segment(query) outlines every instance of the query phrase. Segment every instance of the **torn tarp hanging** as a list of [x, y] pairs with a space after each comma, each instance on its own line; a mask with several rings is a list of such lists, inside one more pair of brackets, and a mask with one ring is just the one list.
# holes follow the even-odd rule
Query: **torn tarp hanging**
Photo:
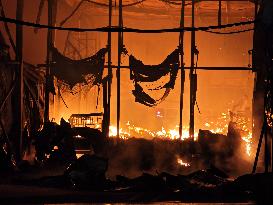
[[[90, 57], [80, 60], [74, 60], [67, 57], [63, 55], [55, 48], [54, 47], [52, 51], [53, 55], [53, 62], [51, 68], [51, 74], [58, 78], [66, 83], [72, 88], [78, 83], [91, 83], [94, 85], [100, 84], [101, 83], [104, 65], [105, 59], [105, 55], [107, 52], [107, 48], [103, 48], [99, 50], [96, 54]], [[86, 79], [86, 75], [90, 75], [90, 78]]]
[[[169, 95], [170, 90], [174, 88], [176, 78], [179, 66], [179, 49], [175, 49], [160, 65], [144, 65], [143, 62], [137, 59], [131, 55], [129, 59], [130, 71], [130, 78], [134, 81], [135, 85], [135, 90], [133, 90], [133, 94], [135, 97], [135, 101], [150, 107], [155, 106], [164, 100]], [[169, 81], [162, 85], [158, 87], [148, 90], [155, 90], [166, 89], [164, 94], [161, 98], [157, 100], [153, 98], [143, 90], [143, 87], [139, 84], [141, 83], [154, 82], [158, 80], [167, 75], [171, 76], [170, 77]]]

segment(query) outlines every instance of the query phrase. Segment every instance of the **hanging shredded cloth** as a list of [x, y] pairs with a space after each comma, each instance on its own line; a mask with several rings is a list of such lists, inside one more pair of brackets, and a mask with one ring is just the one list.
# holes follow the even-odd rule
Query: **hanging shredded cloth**
[[[147, 106], [151, 107], [155, 106], [164, 101], [170, 92], [170, 90], [174, 88], [175, 82], [177, 75], [179, 67], [179, 51], [180, 50], [176, 49], [169, 55], [167, 57], [161, 64], [157, 65], [144, 65], [143, 62], [137, 59], [132, 55], [129, 57], [130, 75], [130, 79], [134, 81], [135, 88], [132, 92], [135, 97], [135, 101]], [[169, 81], [165, 83], [165, 84], [150, 90], [158, 90], [165, 89], [163, 96], [159, 99], [156, 100], [146, 93], [140, 83], [155, 82], [167, 75], [171, 76], [170, 77]]]
[[[90, 57], [80, 60], [74, 60], [67, 57], [63, 55], [55, 48], [52, 49], [53, 57], [53, 62], [51, 68], [51, 74], [63, 81], [69, 85], [71, 90], [77, 83], [92, 83], [92, 85], [97, 85], [101, 83], [104, 65], [105, 59], [105, 55], [107, 52], [107, 48], [103, 48], [99, 50], [96, 54]], [[88, 75], [88, 80], [87, 78]]]

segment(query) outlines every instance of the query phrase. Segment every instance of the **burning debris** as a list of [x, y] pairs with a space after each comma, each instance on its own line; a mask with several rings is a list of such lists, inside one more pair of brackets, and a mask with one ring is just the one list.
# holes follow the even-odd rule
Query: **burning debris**
[[[109, 173], [112, 176], [119, 173], [123, 173], [129, 176], [134, 176], [144, 171], [153, 173], [155, 170], [173, 173], [182, 172], [186, 173], [213, 164], [228, 172], [234, 171], [240, 168], [231, 163], [236, 159], [245, 163], [249, 163], [246, 156], [241, 154], [245, 145], [241, 135], [241, 131], [234, 122], [230, 122], [227, 135], [217, 134], [207, 130], [200, 130], [196, 141], [192, 142], [189, 138], [183, 139], [172, 137], [171, 132], [166, 132], [163, 128], [161, 132], [152, 132], [146, 129], [127, 124], [130, 131], [126, 132], [121, 131], [121, 138], [114, 137], [106, 138], [99, 130], [86, 127], [77, 127], [71, 128], [70, 124], [61, 119], [60, 125], [54, 123], [50, 123], [39, 132], [35, 141], [37, 160], [41, 162], [49, 160], [58, 160], [66, 164], [76, 159], [76, 155], [79, 157], [85, 153], [94, 153], [109, 158], [109, 162], [110, 166]], [[150, 134], [154, 138], [133, 138], [134, 132], [140, 135]]]
[[[194, 2], [188, 3], [169, 0], [128, 2], [97, 1], [63, 0], [41, 0], [39, 6], [26, 1], [18, 0], [16, 6], [11, 0], [4, 3], [0, 0], [0, 20], [4, 26], [4, 36], [0, 30], [0, 162], [1, 184], [8, 182], [13, 186], [24, 185], [57, 188], [75, 194], [90, 194], [100, 203], [106, 195], [107, 202], [120, 201], [220, 201], [272, 201], [273, 187], [272, 175], [268, 171], [273, 168], [272, 145], [272, 122], [273, 20], [273, 5], [270, 0], [250, 2], [226, 2], [226, 16], [222, 12], [223, 2]], [[155, 25], [177, 25], [175, 21], [180, 15], [180, 27], [159, 29], [134, 27], [136, 16], [138, 24], [141, 16], [155, 17]], [[218, 25], [203, 26], [203, 16], [211, 16], [215, 10], [218, 15]], [[263, 162], [258, 160], [262, 144], [264, 144], [264, 162], [265, 174], [254, 174], [256, 170]], [[39, 7], [36, 23], [33, 19], [27, 22], [23, 12], [33, 13], [28, 8]], [[240, 174], [249, 172], [255, 152], [256, 136], [260, 136], [252, 173], [235, 178]], [[254, 30], [253, 38], [237, 35], [231, 41], [226, 35], [243, 33]], [[10, 30], [10, 24], [16, 24], [16, 43]], [[62, 118], [59, 125], [53, 121], [72, 113], [68, 123]], [[209, 41], [211, 34], [225, 34], [223, 39], [217, 38]], [[210, 78], [216, 70], [225, 70], [225, 74]], [[177, 34], [176, 39], [172, 37], [158, 37], [162, 33]], [[34, 44], [36, 49], [26, 49], [25, 40]], [[158, 35], [145, 35], [135, 38], [134, 33], [157, 33]], [[236, 74], [227, 70], [238, 71], [254, 71], [250, 74]], [[27, 27], [34, 27], [34, 33], [28, 31], [28, 36], [23, 35]], [[46, 36], [47, 47], [34, 40], [40, 40]], [[106, 37], [100, 37], [103, 32], [108, 34], [106, 45], [101, 45]], [[105, 20], [107, 15], [109, 24], [94, 28]], [[171, 22], [164, 22], [169, 13], [174, 17]], [[112, 11], [118, 5], [118, 21]], [[190, 32], [190, 44], [185, 37], [185, 32]], [[115, 43], [113, 32], [117, 32], [118, 44]], [[205, 34], [196, 41], [197, 32]], [[70, 8], [72, 12], [68, 17], [63, 16]], [[45, 3], [48, 15], [42, 15]], [[217, 52], [205, 52], [204, 46]], [[202, 12], [195, 12], [196, 3]], [[191, 11], [191, 26], [187, 21]], [[121, 120], [129, 120], [125, 125], [121, 125]], [[121, 115], [123, 108], [130, 112]], [[121, 102], [122, 96], [126, 97], [126, 103]], [[5, 17], [6, 9], [8, 14], [17, 16]], [[210, 73], [201, 73], [206, 70], [215, 70]], [[183, 100], [189, 95], [189, 104]], [[117, 84], [116, 97], [113, 87]], [[79, 15], [76, 22], [72, 16]], [[249, 66], [245, 67], [247, 56]], [[209, 53], [222, 56], [217, 58]], [[38, 28], [42, 34], [38, 38]], [[1, 197], [11, 202], [1, 193]], [[122, 18], [129, 15], [128, 21]], [[171, 100], [165, 105], [167, 97]], [[59, 24], [60, 17], [65, 19]], [[235, 23], [223, 23], [227, 20]], [[187, 52], [190, 47], [190, 59]], [[211, 67], [220, 63], [220, 67]], [[230, 65], [238, 65], [235, 67], [225, 67]], [[184, 126], [188, 120], [190, 126]], [[137, 106], [144, 106], [143, 111]], [[118, 119], [113, 120], [113, 113]], [[165, 59], [159, 65], [160, 59]], [[150, 108], [159, 105], [163, 107]], [[227, 88], [233, 89], [228, 93]], [[166, 11], [166, 4], [170, 6]], [[48, 21], [48, 25], [41, 24]], [[241, 44], [234, 44], [236, 40]], [[62, 54], [60, 47], [64, 47]], [[83, 98], [87, 106], [82, 103]], [[69, 25], [63, 26], [69, 21]], [[228, 112], [222, 112], [228, 108]], [[175, 112], [169, 112], [172, 108]]]
[[[209, 138], [204, 140], [213, 140], [213, 136], [220, 134], [219, 137], [223, 137], [227, 136], [233, 137], [233, 134], [236, 134], [235, 138], [238, 140], [236, 143], [245, 147], [244, 152], [249, 156], [251, 156], [252, 138], [251, 128], [251, 123], [249, 118], [243, 115], [245, 113], [236, 113], [228, 111], [230, 118], [227, 113], [222, 113], [220, 118], [218, 118], [216, 122], [205, 123], [205, 127], [207, 127], [208, 131], [205, 135]], [[178, 140], [185, 141], [189, 139], [189, 127], [183, 127], [182, 134], [182, 139], [179, 135], [178, 125], [176, 128], [167, 130], [163, 127], [159, 130], [152, 130], [142, 127], [136, 126], [129, 122], [127, 122], [125, 127], [120, 129], [119, 135], [120, 139], [139, 138], [153, 139], [155, 138], [169, 140]], [[199, 142], [205, 139], [201, 139], [200, 134], [203, 135], [203, 130], [199, 130], [199, 132], [195, 131], [194, 136], [194, 141]], [[117, 128], [114, 126], [110, 126], [110, 131], [109, 135], [112, 137], [117, 137]], [[236, 133], [229, 133], [232, 129], [236, 129]]]
[[114, 201], [120, 202], [129, 200], [133, 202], [147, 201], [170, 201], [168, 200], [184, 201], [217, 202], [221, 201], [232, 202], [243, 202], [251, 200], [260, 201], [272, 201], [272, 198], [264, 198], [264, 190], [268, 193], [272, 193], [272, 174], [263, 175], [259, 174], [253, 175], [246, 175], [239, 177], [235, 180], [231, 178], [219, 169], [213, 166], [183, 175], [179, 174], [175, 175], [165, 172], [154, 174], [144, 172], [140, 175], [136, 177], [130, 178], [121, 175], [117, 175], [114, 180], [107, 179], [106, 174], [108, 165], [106, 159], [93, 155], [84, 155], [68, 166], [62, 175], [51, 177], [43, 177], [39, 179], [24, 181], [19, 183], [30, 186], [36, 186], [60, 188], [67, 190], [74, 190], [71, 194], [76, 191], [85, 190], [80, 194], [81, 198], [85, 192], [88, 196], [92, 193], [100, 193], [107, 202], [109, 196], [113, 202]]
[[187, 167], [191, 166], [190, 165], [190, 164], [186, 162], [182, 162], [184, 161], [180, 158], [177, 158], [177, 163], [182, 166]]

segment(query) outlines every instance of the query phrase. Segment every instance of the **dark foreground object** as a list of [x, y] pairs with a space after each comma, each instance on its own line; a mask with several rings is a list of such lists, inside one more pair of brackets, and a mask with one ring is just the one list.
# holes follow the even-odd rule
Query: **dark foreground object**
[[130, 178], [120, 175], [116, 176], [116, 180], [106, 179], [105, 174], [108, 163], [106, 159], [92, 155], [84, 155], [70, 165], [62, 175], [43, 177], [42, 178], [17, 181], [13, 184], [0, 185], [0, 202], [3, 203], [15, 204], [22, 203], [28, 204], [33, 203], [69, 203], [73, 202], [106, 203], [130, 203], [175, 201], [184, 202], [199, 202], [214, 203], [219, 202], [223, 203], [228, 202], [233, 203], [252, 202], [264, 204], [273, 204], [273, 173], [248, 175], [241, 176], [234, 180], [229, 179], [225, 173], [213, 166], [207, 169], [197, 171], [187, 175], [173, 175], [165, 172], [154, 175], [144, 173], [140, 176], [134, 178]]
[[[177, 190], [177, 191], [170, 189], [168, 183], [165, 183], [166, 186], [161, 189], [149, 190], [146, 189], [142, 190], [119, 190], [97, 191], [91, 191], [85, 190], [85, 191], [66, 189], [31, 186], [15, 185], [0, 185], [0, 199], [1, 203], [15, 204], [22, 203], [26, 204], [35, 203], [71, 203], [75, 202], [104, 203], [119, 203], [124, 202], [128, 203], [137, 202], [159, 202], [170, 201], [193, 202], [208, 202], [212, 203], [218, 202], [225, 203], [253, 202], [263, 204], [272, 204], [272, 175], [264, 175], [259, 174], [255, 175], [246, 175], [239, 178], [233, 182], [219, 187], [209, 187], [199, 186], [188, 188], [186, 188], [189, 184], [185, 186], [185, 190]], [[155, 175], [149, 184], [145, 185], [149, 187], [154, 183], [158, 185]], [[152, 176], [143, 176], [147, 178]], [[167, 176], [171, 178], [175, 176]], [[141, 182], [136, 183], [141, 185]], [[140, 181], [140, 179], [134, 179]]]

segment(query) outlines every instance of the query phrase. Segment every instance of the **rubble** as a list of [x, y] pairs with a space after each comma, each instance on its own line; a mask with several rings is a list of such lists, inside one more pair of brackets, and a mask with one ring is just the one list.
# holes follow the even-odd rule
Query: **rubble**
[[103, 190], [107, 187], [106, 186], [107, 181], [105, 175], [106, 172], [108, 167], [108, 160], [94, 155], [83, 155], [78, 159], [74, 162], [70, 164], [67, 168], [64, 173], [64, 175], [69, 181], [72, 187], [76, 188], [77, 189], [84, 189]]
[[105, 177], [105, 173], [107, 165], [105, 159], [95, 156], [85, 155], [71, 165], [65, 172], [64, 175], [59, 176], [45, 177], [24, 185], [60, 188], [67, 190], [90, 191], [89, 194], [94, 193], [101, 193], [105, 197], [102, 201], [111, 196], [112, 201], [120, 202], [130, 200], [125, 197], [130, 195], [130, 199], [138, 202], [147, 200], [158, 201], [173, 200], [177, 201], [214, 202], [238, 202], [261, 201], [266, 202], [273, 200], [267, 196], [271, 196], [273, 188], [272, 173], [268, 174], [258, 174], [241, 176], [234, 180], [229, 178], [222, 172], [215, 167], [204, 170], [199, 170], [188, 175], [173, 175], [165, 172], [154, 175], [144, 173], [140, 176], [133, 178], [129, 178], [125, 176], [117, 175], [115, 181], [111, 181]]
[[69, 123], [68, 123], [64, 120], [62, 118], [59, 126], [57, 123], [51, 122], [46, 122], [42, 130], [36, 135], [35, 140], [36, 156], [38, 161], [43, 162], [47, 160], [47, 156], [54, 160], [58, 160], [63, 163], [68, 163], [76, 159], [76, 156], [73, 135], [73, 131]]

